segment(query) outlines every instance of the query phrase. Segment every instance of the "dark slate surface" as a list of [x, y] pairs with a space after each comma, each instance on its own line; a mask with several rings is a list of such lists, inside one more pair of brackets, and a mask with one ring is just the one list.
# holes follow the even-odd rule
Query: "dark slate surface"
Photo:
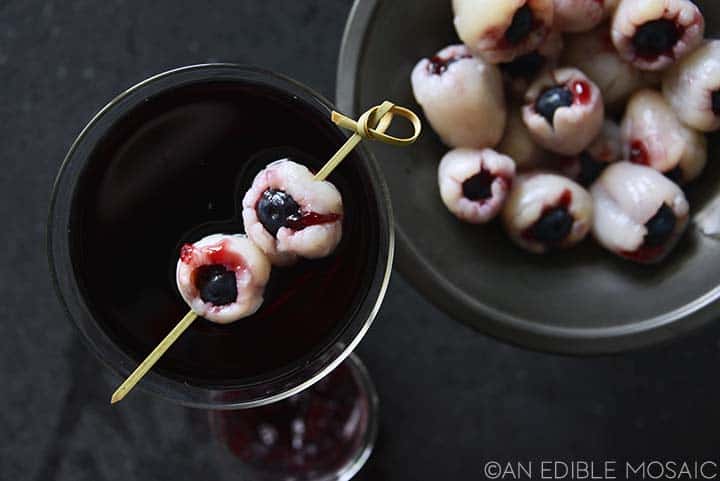
[[[0, 346], [0, 480], [116, 480], [241, 479], [238, 462], [209, 436], [206, 413], [173, 406], [138, 392], [114, 409], [106, 401], [115, 381], [89, 353], [63, 313], [50, 285], [44, 250], [44, 223], [52, 180], [69, 144], [92, 114], [114, 94], [149, 75], [179, 65], [218, 60], [252, 63], [284, 72], [332, 97], [334, 87], [336, 55], [350, 0], [286, 1], [282, 0], [142, 1], [134, 0], [76, 1], [6, 0], [0, 3], [0, 194], [0, 217], [4, 220], [0, 258], [1, 325]], [[379, 319], [359, 349], [378, 386], [382, 404], [381, 430], [376, 452], [358, 479], [367, 480], [481, 479], [484, 460], [656, 457], [672, 458], [717, 456], [720, 390], [715, 372], [720, 360], [719, 324], [668, 346], [624, 356], [590, 359], [566, 358], [524, 351], [481, 336], [432, 308], [396, 274]]]

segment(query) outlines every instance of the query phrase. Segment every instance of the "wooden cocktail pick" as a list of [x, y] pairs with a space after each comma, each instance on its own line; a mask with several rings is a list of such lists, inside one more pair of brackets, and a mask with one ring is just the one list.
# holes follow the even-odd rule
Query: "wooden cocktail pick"
[[[336, 111], [331, 112], [331, 120], [337, 125], [354, 133], [323, 167], [315, 176], [315, 180], [325, 180], [347, 155], [364, 139], [377, 140], [391, 145], [404, 146], [414, 143], [421, 133], [422, 127], [419, 117], [410, 110], [395, 105], [391, 102], [385, 101], [381, 105], [373, 107], [367, 111], [356, 121], [344, 116]], [[397, 138], [384, 133], [391, 124], [394, 114], [404, 117], [411, 122], [414, 132], [410, 138]]]
[[115, 404], [124, 398], [167, 350], [193, 322], [198, 316], [194, 311], [190, 310], [170, 332], [116, 390], [111, 397], [111, 404]]
[[[338, 112], [332, 111], [331, 119], [335, 124], [345, 129], [353, 131], [353, 135], [348, 139], [315, 176], [315, 180], [325, 180], [347, 155], [364, 139], [375, 140], [393, 145], [404, 146], [414, 143], [419, 137], [422, 127], [419, 117], [410, 110], [395, 105], [388, 101], [384, 101], [381, 105], [373, 107], [367, 111], [356, 121], [344, 116]], [[191, 309], [170, 332], [126, 379], [111, 396], [111, 405], [121, 401], [135, 386], [169, 348], [193, 322], [199, 316]], [[395, 114], [399, 115], [409, 120], [413, 127], [413, 135], [408, 138], [400, 138], [384, 134], [390, 125]]]

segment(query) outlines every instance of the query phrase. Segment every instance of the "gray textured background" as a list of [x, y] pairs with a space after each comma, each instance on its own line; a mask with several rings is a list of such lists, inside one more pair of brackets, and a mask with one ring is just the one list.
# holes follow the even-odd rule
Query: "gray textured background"
[[[238, 464], [208, 433], [206, 413], [173, 406], [137, 392], [112, 410], [106, 402], [115, 382], [83, 345], [52, 293], [44, 247], [44, 223], [52, 180], [70, 143], [94, 112], [116, 93], [147, 76], [180, 65], [219, 60], [255, 64], [281, 71], [333, 97], [337, 50], [351, 0], [284, 1], [280, 0], [145, 1], [133, 0], [80, 1], [0, 0], [0, 216], [3, 220], [0, 260], [0, 320], [0, 480], [241, 480]], [[625, 356], [588, 359], [565, 358], [524, 351], [479, 335], [432, 308], [396, 274], [379, 318], [359, 349], [378, 386], [382, 405], [381, 431], [375, 454], [358, 479], [367, 480], [449, 480], [482, 479], [482, 461], [551, 458], [672, 458], [717, 456], [720, 390], [717, 382], [720, 324], [671, 345]]]

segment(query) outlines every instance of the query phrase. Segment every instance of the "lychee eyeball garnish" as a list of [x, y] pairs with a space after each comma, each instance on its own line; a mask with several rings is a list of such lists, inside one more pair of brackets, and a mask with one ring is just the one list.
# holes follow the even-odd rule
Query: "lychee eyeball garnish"
[[182, 247], [176, 270], [176, 283], [182, 297], [195, 313], [213, 322], [226, 324], [254, 314], [262, 305], [264, 290], [269, 278], [271, 267], [269, 260], [261, 250], [244, 235], [213, 234], [191, 244], [186, 244]]
[[547, 74], [536, 80], [527, 92], [523, 109], [523, 119], [533, 139], [543, 147], [554, 152], [565, 155], [577, 155], [595, 139], [602, 127], [604, 116], [604, 108], [602, 96], [597, 86], [581, 71], [571, 68], [563, 68]]
[[689, 214], [689, 204], [682, 190], [674, 183], [652, 168], [627, 162], [620, 162], [608, 167], [591, 188], [595, 211], [593, 234], [602, 246], [620, 256], [639, 263], [655, 263], [660, 261], [674, 248], [687, 226]]
[[675, 112], [682, 121], [690, 127], [703, 132], [710, 132], [720, 129], [720, 40], [709, 40], [694, 52], [668, 70], [663, 79], [663, 93]]
[[495, 146], [502, 136], [506, 118], [506, 107], [501, 73], [497, 67], [471, 54], [465, 45], [452, 45], [441, 50], [431, 58], [421, 59], [411, 73], [411, 84], [416, 101], [421, 105], [428, 121], [444, 143], [450, 147], [482, 148]]
[[509, 62], [518, 56], [532, 51], [540, 46], [549, 34], [553, 23], [553, 0], [453, 0], [454, 23], [458, 36], [474, 53], [481, 56], [491, 63]]
[[544, 253], [551, 250], [568, 248], [583, 240], [591, 228], [593, 213], [593, 204], [589, 193], [582, 187], [568, 178], [550, 173], [538, 172], [517, 176], [502, 213], [503, 222], [507, 233], [517, 245], [533, 253]]
[[256, 176], [251, 187], [245, 195], [242, 202], [243, 210], [242, 215], [247, 235], [269, 258], [273, 265], [286, 266], [294, 263], [300, 258], [316, 259], [330, 255], [341, 241], [342, 233], [343, 205], [341, 195], [331, 182], [316, 180], [307, 167], [287, 159], [283, 159], [271, 163]]
[[702, 42], [705, 25], [703, 16], [697, 6], [691, 0], [621, 0], [612, 21], [611, 32], [612, 41], [622, 58], [643, 70], [663, 70], [679, 59], [690, 53]]
[[647, 165], [661, 172], [679, 184], [686, 184], [697, 178], [704, 169], [707, 159], [707, 141], [704, 135], [682, 124], [675, 111], [662, 94], [653, 90], [645, 89], [637, 92], [630, 98], [622, 124], [622, 138], [625, 159], [640, 164]]
[[503, 206], [515, 176], [515, 164], [510, 157], [500, 154], [490, 149], [477, 150], [469, 149], [456, 149], [444, 155], [438, 170], [438, 180], [442, 200], [448, 209], [461, 220], [471, 223], [479, 224], [488, 222], [498, 215]]

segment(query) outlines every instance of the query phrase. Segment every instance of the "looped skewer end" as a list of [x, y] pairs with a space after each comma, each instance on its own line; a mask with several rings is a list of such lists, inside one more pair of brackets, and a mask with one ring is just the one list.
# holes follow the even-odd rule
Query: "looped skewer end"
[[[331, 120], [339, 126], [352, 131], [364, 139], [375, 140], [394, 145], [402, 146], [414, 143], [418, 138], [421, 133], [422, 127], [419, 117], [413, 112], [408, 109], [395, 105], [391, 102], [385, 101], [381, 105], [373, 107], [360, 116], [357, 122], [335, 111], [332, 112]], [[412, 136], [407, 138], [400, 138], [383, 133], [388, 129], [395, 115], [403, 117], [410, 121], [414, 131]]]
[[[380, 105], [373, 107], [367, 111], [356, 121], [335, 111], [331, 115], [331, 120], [337, 125], [354, 133], [315, 176], [315, 180], [324, 180], [355, 147], [359, 144], [362, 139], [375, 140], [392, 145], [405, 146], [414, 143], [420, 136], [422, 129], [422, 125], [418, 116], [408, 109], [394, 105], [392, 102], [386, 101]], [[409, 120], [413, 128], [413, 136], [406, 138], [401, 138], [385, 134], [396, 114]]]

